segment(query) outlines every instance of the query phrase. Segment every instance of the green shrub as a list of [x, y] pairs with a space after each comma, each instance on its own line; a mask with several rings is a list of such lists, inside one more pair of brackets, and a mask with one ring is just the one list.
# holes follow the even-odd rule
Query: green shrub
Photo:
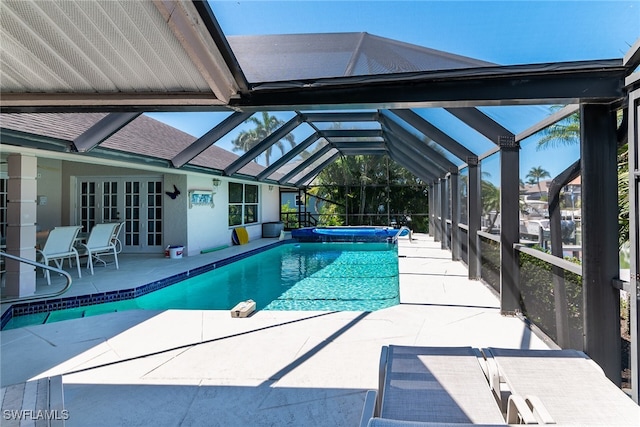
[[[554, 293], [554, 274], [552, 265], [544, 261], [524, 253], [520, 253], [519, 261], [520, 269], [520, 282], [521, 299], [520, 303], [523, 314], [553, 339], [557, 342], [556, 319]], [[566, 295], [570, 345], [574, 348], [582, 348], [583, 321], [582, 282], [582, 276], [564, 270], [563, 275]]]

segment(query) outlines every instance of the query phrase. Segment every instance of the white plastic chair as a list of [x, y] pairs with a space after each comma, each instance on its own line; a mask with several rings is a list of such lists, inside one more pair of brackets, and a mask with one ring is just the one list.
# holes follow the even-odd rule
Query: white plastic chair
[[[76, 264], [78, 272], [78, 276], [81, 277], [79, 255], [74, 245], [77, 236], [82, 226], [65, 226], [63, 227], [56, 227], [50, 231], [44, 246], [41, 250], [36, 251], [43, 259], [44, 264], [49, 265], [49, 261], [54, 261], [57, 267], [62, 269], [63, 260], [68, 258], [71, 267], [71, 258], [73, 255], [76, 259]], [[49, 270], [45, 268], [44, 273], [49, 285], [51, 284]]]
[[112, 241], [116, 247], [116, 252], [119, 253], [122, 251], [122, 243], [120, 239], [119, 238], [120, 233], [125, 224], [125, 222], [120, 222], [122, 223], [118, 223], [114, 230], [113, 236], [112, 237]]
[[90, 270], [92, 275], [94, 274], [93, 263], [94, 259], [103, 263], [106, 267], [106, 261], [99, 257], [106, 254], [113, 255], [114, 257], [116, 269], [119, 269], [116, 246], [114, 239], [115, 230], [120, 227], [120, 223], [106, 223], [104, 224], [96, 224], [92, 229], [86, 244], [82, 244], [87, 252], [88, 257], [87, 266]]

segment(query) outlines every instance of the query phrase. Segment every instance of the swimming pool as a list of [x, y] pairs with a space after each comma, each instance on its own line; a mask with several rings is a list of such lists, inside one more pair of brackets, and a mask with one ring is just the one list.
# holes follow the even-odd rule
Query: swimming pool
[[8, 329], [133, 309], [165, 310], [170, 309], [228, 310], [240, 302], [251, 298], [257, 303], [257, 310], [373, 311], [399, 304], [399, 285], [397, 245], [385, 243], [302, 243], [298, 244], [284, 244], [172, 285], [137, 298], [48, 312], [13, 317], [3, 329]]

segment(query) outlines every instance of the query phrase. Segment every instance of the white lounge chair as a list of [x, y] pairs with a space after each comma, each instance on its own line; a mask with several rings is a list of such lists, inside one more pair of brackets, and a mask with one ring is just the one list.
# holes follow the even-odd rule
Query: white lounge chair
[[114, 241], [114, 234], [116, 229], [120, 227], [120, 223], [106, 223], [104, 224], [96, 224], [92, 229], [86, 244], [82, 244], [84, 247], [88, 256], [87, 266], [90, 270], [92, 275], [94, 274], [93, 263], [94, 260], [101, 262], [106, 266], [106, 261], [99, 256], [104, 255], [113, 255], [116, 269], [119, 269], [116, 245]]
[[469, 424], [506, 425], [505, 420], [489, 386], [488, 380], [480, 364], [482, 357], [480, 352], [469, 347], [419, 347], [390, 346], [382, 348], [380, 363], [379, 390], [368, 392], [360, 425], [401, 425], [405, 422], [448, 424]]
[[543, 406], [547, 412], [543, 417], [550, 417], [558, 424], [618, 426], [632, 425], [636, 426], [640, 425], [640, 407], [619, 388], [606, 377], [600, 367], [584, 353], [576, 350], [525, 350], [490, 348], [483, 350], [489, 363], [495, 364], [492, 370], [492, 385], [498, 397], [504, 394], [503, 385], [512, 393], [525, 397], [535, 396]]
[[[75, 240], [82, 226], [66, 226], [62, 227], [56, 227], [50, 231], [44, 246], [41, 250], [36, 251], [42, 258], [42, 262], [48, 266], [50, 261], [54, 261], [57, 267], [61, 269], [64, 259], [68, 259], [71, 267], [71, 257], [75, 257], [79, 277], [81, 277], [79, 255], [74, 246]], [[45, 276], [49, 285], [51, 284], [49, 269], [44, 269]]]

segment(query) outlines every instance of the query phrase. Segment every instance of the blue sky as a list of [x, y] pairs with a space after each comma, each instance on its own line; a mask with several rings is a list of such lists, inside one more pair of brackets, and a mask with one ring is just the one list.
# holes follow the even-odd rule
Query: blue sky
[[[322, 32], [368, 32], [372, 34], [504, 65], [565, 61], [621, 58], [640, 36], [640, 1], [440, 1], [209, 1], [210, 5], [226, 35], [261, 34], [288, 34]], [[555, 175], [578, 158], [578, 146], [544, 152], [522, 148], [520, 173], [523, 180], [531, 167], [542, 166]], [[202, 135], [226, 117], [229, 113], [166, 113], [149, 115], [197, 137]], [[546, 113], [546, 107], [515, 107], [510, 110], [496, 110], [494, 119], [516, 133], [541, 119]], [[216, 144], [230, 150], [230, 136]], [[528, 140], [523, 146], [534, 144]]]
[[255, 34], [286, 34], [321, 32], [356, 32], [365, 31], [373, 34], [505, 65], [511, 64], [588, 59], [619, 58], [624, 54], [640, 35], [640, 2], [636, 1], [435, 1], [370, 1], [213, 1], [209, 2], [225, 34], [230, 35]]

